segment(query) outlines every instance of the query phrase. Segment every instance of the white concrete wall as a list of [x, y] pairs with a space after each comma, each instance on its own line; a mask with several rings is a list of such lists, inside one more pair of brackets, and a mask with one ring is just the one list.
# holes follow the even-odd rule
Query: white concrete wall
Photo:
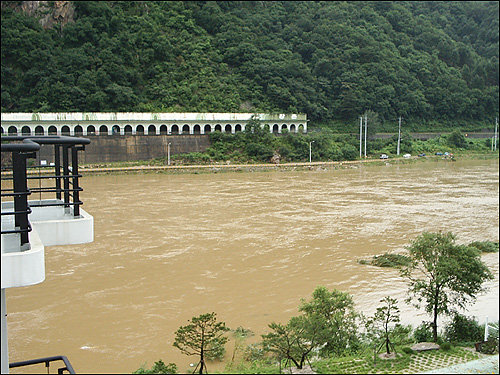
[[[7, 252], [2, 251], [1, 258], [1, 289], [16, 287], [21, 287], [33, 285], [43, 282], [45, 279], [44, 246], [36, 230], [31, 230], [29, 239], [31, 248], [27, 251]], [[3, 243], [3, 235], [2, 236]]]

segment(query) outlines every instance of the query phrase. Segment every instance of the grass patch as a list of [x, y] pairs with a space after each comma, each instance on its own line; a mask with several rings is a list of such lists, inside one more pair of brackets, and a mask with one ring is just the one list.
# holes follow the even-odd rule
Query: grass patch
[[403, 266], [408, 266], [410, 262], [410, 258], [406, 255], [387, 253], [386, 254], [375, 256], [370, 260], [359, 260], [358, 263], [363, 264], [367, 264], [380, 267], [390, 267], [397, 268]]
[[[408, 266], [410, 263], [410, 258], [406, 255], [390, 253], [385, 253], [385, 254], [373, 256], [371, 260], [362, 259], [357, 261], [360, 264], [367, 265], [371, 265], [381, 267], [387, 267], [398, 268], [404, 266]], [[499, 252], [499, 242], [487, 241], [474, 241], [467, 246], [473, 247], [479, 250], [484, 253], [492, 253]]]
[[482, 252], [486, 252], [490, 253], [499, 252], [499, 242], [485, 241], [474, 241], [476, 242], [471, 242], [468, 246], [476, 248]]

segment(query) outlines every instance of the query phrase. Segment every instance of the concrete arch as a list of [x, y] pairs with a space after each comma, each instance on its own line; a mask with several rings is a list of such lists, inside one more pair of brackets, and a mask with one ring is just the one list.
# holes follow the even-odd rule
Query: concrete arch
[[207, 124], [204, 127], [204, 134], [212, 133], [211, 132], [212, 130], [211, 125]]
[[101, 125], [99, 128], [99, 134], [102, 135], [109, 135], [109, 131], [107, 126], [105, 125]]
[[235, 133], [237, 132], [241, 132], [242, 130], [242, 125], [240, 124], [236, 124], [235, 127]]
[[151, 135], [156, 135], [156, 126], [152, 124], [151, 123], [148, 127], [148, 133], [146, 134]]
[[214, 131], [217, 131], [222, 132], [222, 128], [220, 124], [216, 124], [215, 127]]
[[17, 135], [18, 131], [17, 132], [17, 127], [13, 126], [10, 126], [8, 129], [8, 134], [11, 135]]
[[296, 132], [296, 126], [295, 124], [291, 124], [290, 127], [290, 132]]
[[121, 133], [121, 131], [120, 126], [115, 124], [115, 125], [112, 126], [111, 131], [112, 135], [120, 135]]
[[31, 135], [31, 128], [28, 126], [23, 126], [21, 130], [21, 134], [24, 136], [25, 135], [29, 135], [27, 136]]
[[230, 124], [226, 124], [224, 130], [227, 133], [232, 133], [232, 128]]
[[1, 134], [4, 134], [4, 130], [2, 126], [1, 129]]
[[94, 135], [96, 134], [96, 130], [94, 126], [93, 125], [89, 125], [88, 127], [87, 125], [87, 135]]
[[35, 127], [35, 135], [41, 136], [45, 135], [45, 129], [41, 126], [40, 125]]
[[184, 124], [186, 125], [183, 125], [182, 130], [182, 134], [190, 134], [190, 128], [188, 124]]
[[139, 124], [139, 125], [136, 126], [136, 134], [139, 135], [144, 135], [144, 126]]
[[274, 124], [272, 128], [272, 132], [276, 134], [280, 133], [279, 132], [279, 128], [278, 124]]
[[160, 126], [160, 135], [164, 135], [168, 134], [168, 128], [167, 126], [163, 124], [163, 125]]
[[75, 126], [74, 130], [74, 134], [75, 136], [79, 136], [83, 135], [83, 130], [82, 126], [78, 125], [76, 126]]
[[132, 135], [133, 133], [132, 126], [130, 125], [126, 125], [124, 128], [124, 134], [128, 135]]
[[173, 124], [175, 125], [172, 125], [171, 130], [171, 134], [175, 134], [175, 135], [179, 134], [179, 126], [177, 124]]
[[281, 132], [284, 130], [288, 130], [288, 128], [286, 124], [283, 124], [281, 127]]
[[68, 136], [70, 135], [70, 130], [69, 126], [65, 125], [63, 127], [62, 125], [61, 131], [61, 135]]
[[193, 130], [192, 134], [196, 134], [197, 135], [201, 134], [201, 128], [199, 124], [195, 124], [193, 128]]
[[49, 125], [48, 131], [48, 135], [57, 135], [58, 133], [56, 126], [52, 125], [50, 127]]

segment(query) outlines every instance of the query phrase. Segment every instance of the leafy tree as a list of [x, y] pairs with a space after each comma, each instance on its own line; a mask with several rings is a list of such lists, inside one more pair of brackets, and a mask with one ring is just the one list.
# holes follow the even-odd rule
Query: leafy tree
[[494, 277], [486, 265], [481, 261], [480, 253], [477, 249], [468, 246], [455, 244], [455, 235], [450, 232], [446, 233], [434, 233], [424, 232], [412, 242], [408, 248], [410, 260], [410, 265], [401, 269], [401, 276], [408, 280], [409, 285], [407, 303], [413, 302], [417, 308], [423, 306], [426, 312], [432, 315], [432, 321], [433, 341], [437, 341], [438, 316], [444, 314], [453, 314], [457, 309], [465, 309], [467, 305], [476, 299], [478, 293], [484, 290], [482, 286], [484, 282]]
[[313, 291], [312, 298], [308, 303], [303, 299], [299, 311], [305, 312], [305, 315], [316, 322], [324, 322], [325, 326], [326, 344], [321, 349], [322, 353], [341, 356], [350, 350], [355, 350], [359, 344], [356, 321], [359, 316], [354, 307], [354, 303], [349, 293], [334, 289], [330, 292], [325, 286], [319, 286]]
[[448, 142], [450, 146], [452, 146], [460, 148], [467, 148], [467, 142], [464, 135], [458, 130], [454, 130], [448, 137]]
[[303, 315], [296, 317], [292, 317], [285, 326], [274, 322], [268, 325], [273, 331], [262, 336], [263, 340], [263, 347], [267, 350], [276, 354], [279, 360], [286, 359], [287, 365], [290, 360], [298, 369], [302, 369], [314, 349], [322, 345], [326, 341], [325, 330], [325, 320], [320, 316], [308, 316]]
[[220, 346], [223, 346], [229, 339], [223, 335], [230, 329], [225, 326], [225, 322], [216, 322], [216, 314], [213, 312], [200, 315], [199, 317], [193, 317], [190, 324], [181, 327], [175, 332], [176, 337], [173, 345], [179, 349], [185, 354], [190, 355], [198, 355], [200, 359], [193, 373], [199, 368], [199, 374], [202, 374], [204, 369], [206, 370], [205, 357], [211, 352], [219, 350]]
[[399, 309], [397, 305], [397, 300], [388, 296], [379, 301], [385, 304], [383, 307], [378, 307], [374, 316], [368, 320], [367, 325], [374, 333], [379, 338], [383, 338], [383, 341], [380, 347], [385, 346], [387, 354], [390, 354], [390, 350], [394, 345], [390, 339], [392, 332], [396, 327], [390, 327], [390, 323], [399, 323], [400, 320]]

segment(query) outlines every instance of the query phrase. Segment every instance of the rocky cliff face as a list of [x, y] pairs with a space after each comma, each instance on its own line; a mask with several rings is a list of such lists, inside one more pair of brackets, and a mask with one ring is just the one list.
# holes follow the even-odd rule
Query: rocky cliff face
[[59, 24], [59, 27], [63, 28], [68, 22], [74, 21], [75, 11], [72, 1], [55, 1], [51, 2], [47, 1], [22, 1], [20, 2], [2, 2], [2, 7], [11, 7], [16, 11], [21, 11], [28, 15], [37, 17], [43, 28], [52, 28], [55, 24]]

